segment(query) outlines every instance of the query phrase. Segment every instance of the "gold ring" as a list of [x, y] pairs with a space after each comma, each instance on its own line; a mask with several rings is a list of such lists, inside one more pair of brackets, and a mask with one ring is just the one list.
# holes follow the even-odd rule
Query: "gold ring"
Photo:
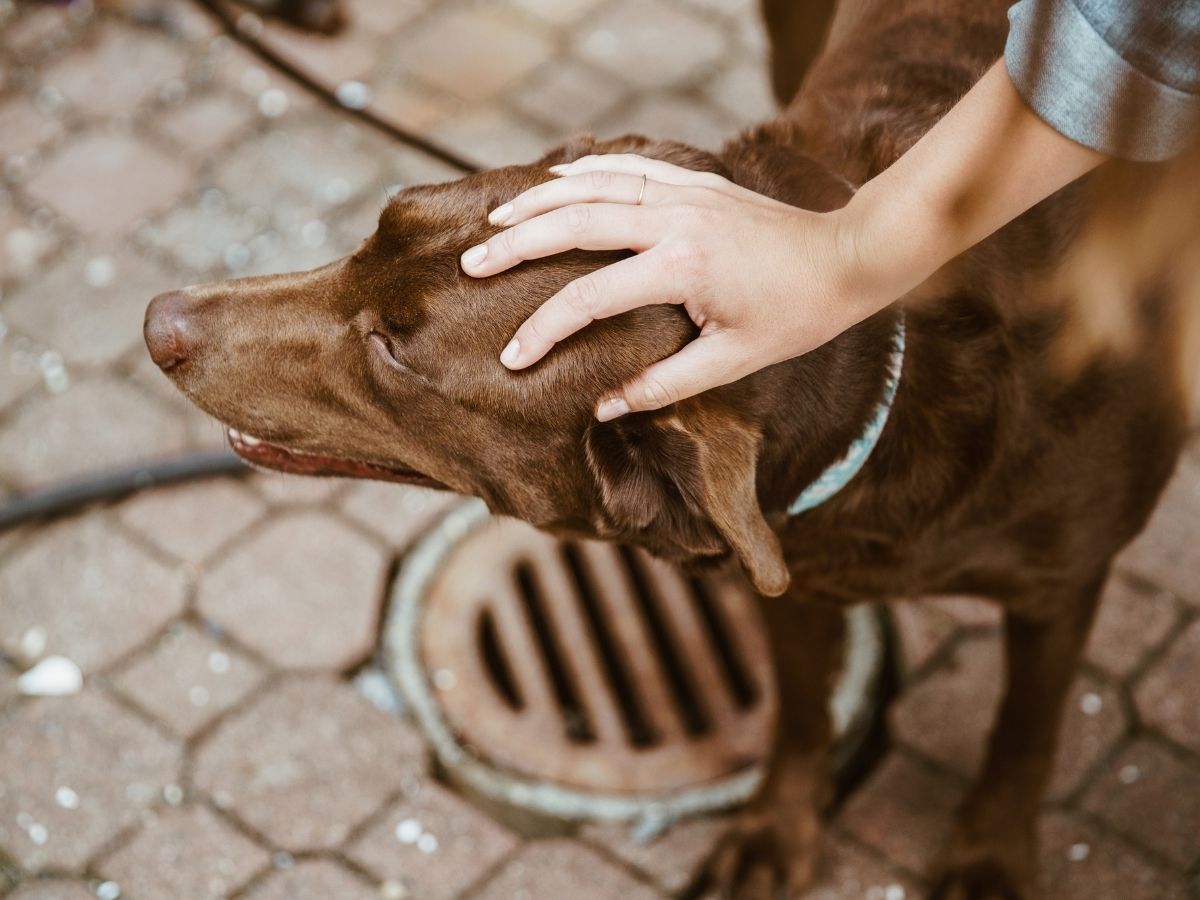
[[635, 205], [641, 205], [643, 200], [647, 180], [647, 176], [644, 172], [642, 179], [638, 196]]

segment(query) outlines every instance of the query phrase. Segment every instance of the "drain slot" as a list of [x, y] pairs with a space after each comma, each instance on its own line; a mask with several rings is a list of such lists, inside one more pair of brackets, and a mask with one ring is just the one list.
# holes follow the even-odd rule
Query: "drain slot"
[[484, 608], [480, 613], [477, 626], [477, 638], [480, 655], [493, 686], [511, 709], [519, 711], [525, 707], [524, 699], [518, 687], [505, 649], [501, 643], [493, 614], [490, 609]]
[[662, 740], [646, 717], [641, 697], [634, 688], [627, 661], [621, 652], [609, 622], [609, 616], [595, 590], [592, 573], [576, 544], [567, 541], [561, 545], [561, 555], [577, 588], [578, 599], [596, 646], [604, 673], [616, 702], [630, 745], [639, 748], [653, 747]]
[[692, 577], [689, 582], [694, 605], [724, 678], [725, 684], [734, 702], [739, 709], [748, 709], [759, 701], [760, 689], [751, 676], [746, 662], [738, 652], [730, 638], [730, 633], [715, 599], [704, 582], [700, 578]]
[[514, 572], [520, 597], [543, 661], [549, 674], [555, 699], [563, 717], [567, 738], [575, 743], [594, 743], [596, 734], [567, 664], [556, 634], [548, 619], [546, 601], [532, 566], [527, 560], [521, 560], [515, 567]]
[[712, 723], [700, 703], [697, 693], [674, 640], [662, 615], [654, 588], [632, 548], [622, 545], [618, 549], [625, 570], [631, 580], [635, 601], [656, 651], [686, 734], [696, 738], [712, 731]]

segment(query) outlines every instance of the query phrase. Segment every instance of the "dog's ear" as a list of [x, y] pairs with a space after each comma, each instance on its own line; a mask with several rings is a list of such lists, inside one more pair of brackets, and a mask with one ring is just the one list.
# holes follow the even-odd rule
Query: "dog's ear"
[[643, 535], [652, 546], [661, 543], [690, 555], [714, 556], [730, 551], [737, 556], [757, 591], [775, 597], [787, 588], [790, 578], [777, 537], [766, 521], [757, 498], [756, 467], [760, 434], [729, 411], [704, 400], [683, 401], [663, 411], [627, 415], [612, 422], [592, 425], [586, 436], [586, 459], [599, 488], [607, 522], [618, 534]]

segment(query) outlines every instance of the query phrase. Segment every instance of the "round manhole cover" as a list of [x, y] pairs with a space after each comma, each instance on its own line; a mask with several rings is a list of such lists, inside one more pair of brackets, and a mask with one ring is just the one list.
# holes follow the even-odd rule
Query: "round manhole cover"
[[[637, 819], [652, 813], [667, 818], [734, 805], [753, 793], [775, 718], [775, 686], [754, 598], [742, 582], [718, 576], [692, 577], [635, 549], [597, 542], [557, 540], [515, 520], [492, 518], [480, 501], [467, 501], [447, 514], [404, 559], [393, 588], [385, 632], [385, 662], [447, 771], [457, 780], [487, 797], [531, 811], [572, 819]], [[834, 726], [842, 743], [860, 738], [875, 708], [874, 693], [883, 664], [882, 633], [874, 613], [861, 608], [849, 614], [846, 660], [833, 700]]]

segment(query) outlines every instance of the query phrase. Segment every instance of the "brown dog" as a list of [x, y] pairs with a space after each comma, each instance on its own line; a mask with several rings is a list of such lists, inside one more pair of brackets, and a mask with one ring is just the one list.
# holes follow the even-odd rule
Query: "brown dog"
[[[935, 299], [908, 309], [904, 372], [888, 424], [865, 468], [829, 502], [797, 517], [785, 511], [794, 498], [861, 433], [883, 391], [897, 310], [883, 312], [816, 351], [660, 412], [597, 424], [590, 413], [597, 397], [688, 342], [696, 330], [677, 306], [653, 306], [590, 325], [529, 371], [509, 372], [497, 354], [524, 317], [566, 282], [616, 258], [616, 254], [567, 253], [479, 281], [459, 271], [458, 253], [491, 235], [486, 212], [549, 176], [547, 166], [590, 152], [630, 151], [717, 173], [784, 202], [813, 209], [831, 209], [918, 138], [1002, 52], [1007, 0], [877, 0], [838, 10], [826, 49], [786, 113], [713, 154], [633, 136], [599, 144], [580, 139], [537, 162], [401, 192], [382, 213], [378, 230], [351, 256], [315, 271], [202, 286], [156, 297], [147, 313], [146, 336], [153, 358], [196, 404], [233, 427], [233, 447], [253, 463], [309, 474], [342, 474], [447, 486], [551, 531], [639, 544], [664, 557], [690, 563], [738, 559], [761, 594], [787, 596], [763, 602], [777, 664], [783, 715], [768, 784], [710, 867], [727, 896], [745, 897], [774, 878], [805, 882], [822, 801], [818, 777], [828, 739], [826, 692], [838, 655], [839, 603], [962, 591], [990, 597], [1005, 607], [1008, 683], [984, 768], [963, 810], [936, 881], [939, 898], [1030, 897], [1033, 890], [1034, 825], [1063, 701], [1113, 556], [1141, 528], [1175, 462], [1185, 433], [1184, 403], [1174, 384], [1172, 328], [1163, 297], [1142, 302], [1143, 341], [1129, 357], [1100, 356], [1068, 378], [1051, 363], [1062, 310], [1050, 302], [1049, 279], [1078, 225], [1081, 189], [1054, 197], [973, 251], [937, 280]], [[803, 12], [771, 2], [777, 90], [795, 90], [828, 9]]]

